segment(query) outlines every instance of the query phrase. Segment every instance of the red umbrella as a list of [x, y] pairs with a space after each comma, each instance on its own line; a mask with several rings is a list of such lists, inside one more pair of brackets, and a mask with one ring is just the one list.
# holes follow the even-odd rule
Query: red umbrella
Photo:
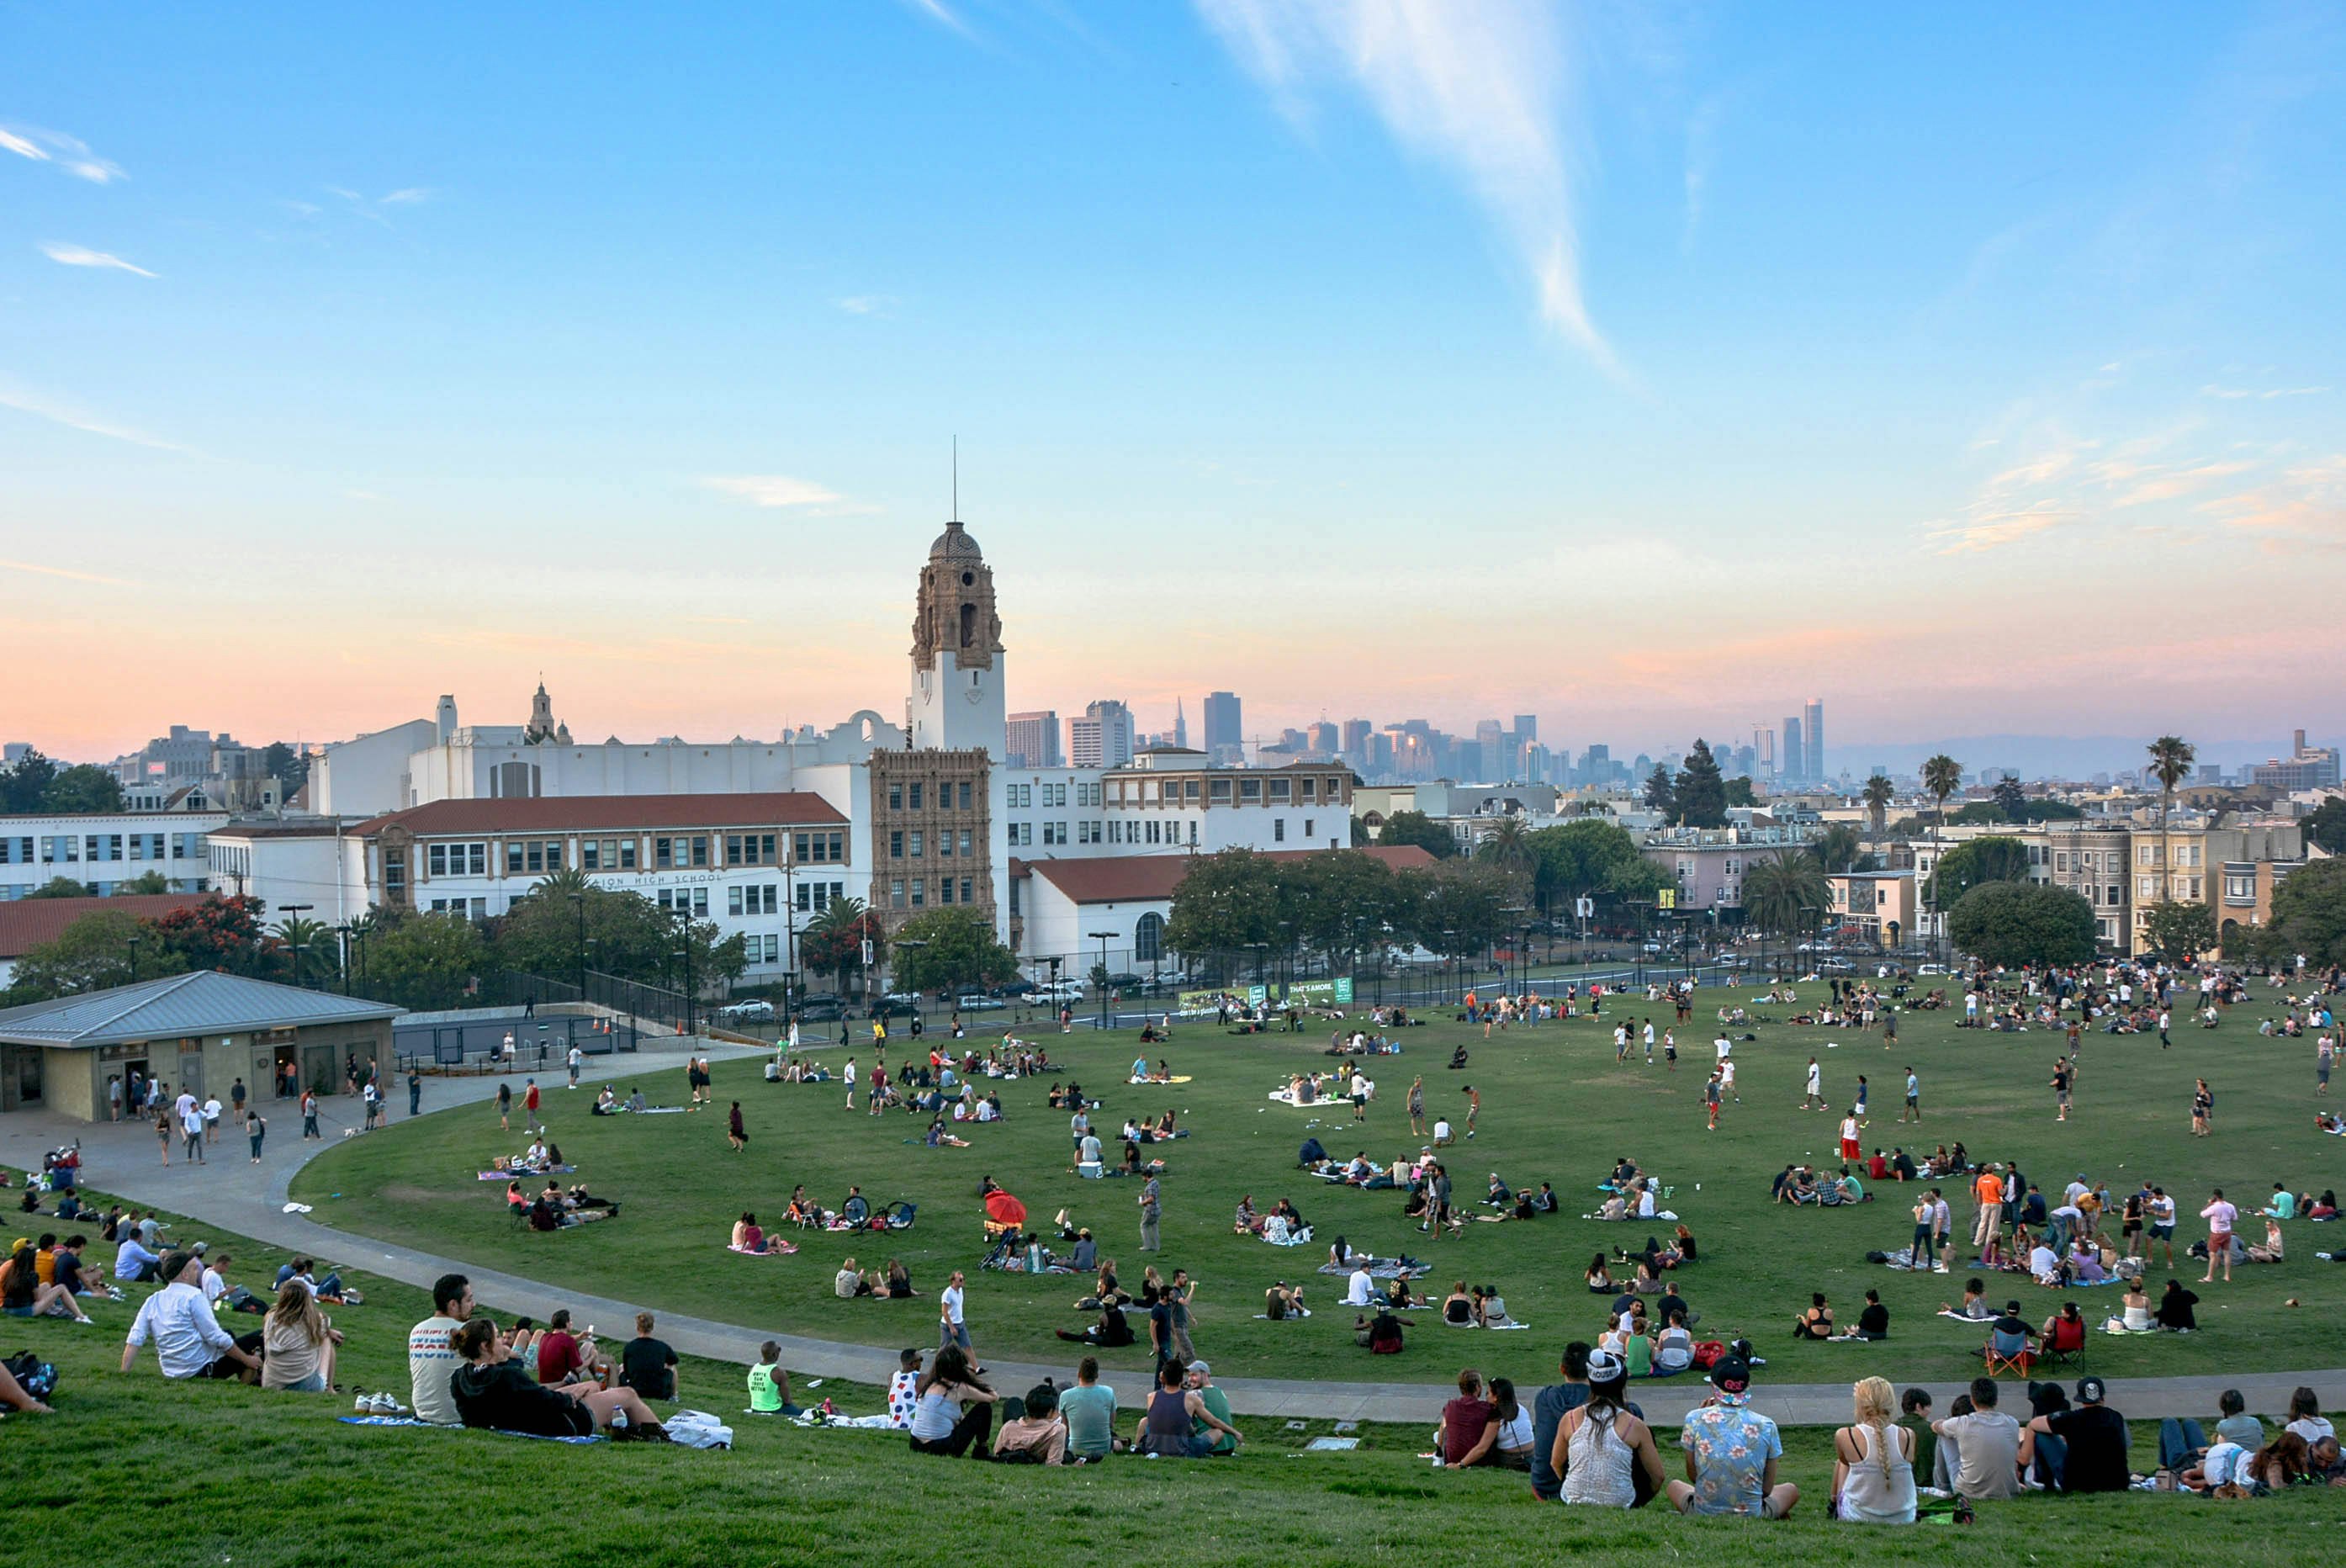
[[1028, 1213], [1023, 1203], [1006, 1191], [997, 1190], [987, 1196], [984, 1202], [990, 1219], [996, 1225], [1006, 1227], [1023, 1226]]

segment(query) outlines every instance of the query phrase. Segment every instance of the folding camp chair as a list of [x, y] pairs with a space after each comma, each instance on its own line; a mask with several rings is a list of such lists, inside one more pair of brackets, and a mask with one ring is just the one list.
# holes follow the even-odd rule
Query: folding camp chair
[[1995, 1378], [2008, 1370], [2024, 1379], [2027, 1377], [2035, 1359], [2027, 1338], [2021, 1336], [2010, 1337], [2017, 1343], [2005, 1343], [2005, 1336], [1991, 1335], [1983, 1350], [1987, 1377]]

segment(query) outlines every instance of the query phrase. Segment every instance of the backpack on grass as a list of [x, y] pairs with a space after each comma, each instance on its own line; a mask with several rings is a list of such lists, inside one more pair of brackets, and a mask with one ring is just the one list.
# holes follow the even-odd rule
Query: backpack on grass
[[30, 1399], [46, 1403], [56, 1387], [57, 1372], [54, 1364], [42, 1359], [34, 1352], [25, 1350], [0, 1361], [0, 1368], [4, 1366]]

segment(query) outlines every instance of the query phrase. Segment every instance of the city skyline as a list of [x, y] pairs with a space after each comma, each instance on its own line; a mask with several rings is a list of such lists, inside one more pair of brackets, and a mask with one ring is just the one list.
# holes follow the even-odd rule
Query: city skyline
[[893, 709], [905, 645], [892, 561], [957, 508], [1003, 573], [1016, 708], [1072, 714], [1113, 694], [1152, 732], [1218, 687], [1245, 698], [1248, 735], [1405, 713], [1464, 734], [1490, 716], [1534, 712], [1552, 744], [1660, 748], [1832, 703], [1825, 760], [1954, 737], [2198, 734], [2239, 758], [2346, 727], [2300, 677], [2346, 652], [2335, 617], [2290, 615], [2346, 586], [2346, 433], [2331, 263], [2346, 234], [2341, 18], [2318, 6], [1899, 19], [1853, 34], [1828, 10], [1688, 15], [1237, 0], [1077, 22], [1046, 5], [719, 10], [695, 30], [594, 10], [552, 36], [530, 20], [425, 6], [388, 20], [155, 14], [130, 30], [67, 6], [12, 12], [12, 52], [40, 66], [0, 101], [1, 657], [60, 677], [17, 686], [4, 728], [61, 756], [114, 756], [178, 721], [270, 738], [335, 738], [398, 721], [446, 690], [488, 713], [546, 676], [580, 737], [730, 736]]

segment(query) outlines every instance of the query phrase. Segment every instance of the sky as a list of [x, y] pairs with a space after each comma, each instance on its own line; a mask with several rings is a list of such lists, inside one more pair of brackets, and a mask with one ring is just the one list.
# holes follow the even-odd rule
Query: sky
[[0, 1], [0, 738], [103, 759], [179, 722], [262, 738], [330, 739], [423, 716], [444, 690], [477, 722], [519, 722], [541, 673], [579, 738], [760, 735], [902, 705], [916, 570], [954, 501], [996, 572], [1014, 709], [1124, 698], [1151, 730], [1216, 687], [1240, 692], [1250, 733], [1317, 719], [1537, 716], [1549, 745], [1674, 750], [1697, 733], [1731, 740], [1821, 696], [1835, 744], [1923, 745], [1943, 736], [2190, 735], [2267, 750], [2295, 726], [2337, 735], [2346, 575], [2346, 13], [2321, 4], [1850, 11], [1843, 6], [1223, 0], [1141, 7], [1045, 0], [906, 0], [694, 6], [117, 7]]

